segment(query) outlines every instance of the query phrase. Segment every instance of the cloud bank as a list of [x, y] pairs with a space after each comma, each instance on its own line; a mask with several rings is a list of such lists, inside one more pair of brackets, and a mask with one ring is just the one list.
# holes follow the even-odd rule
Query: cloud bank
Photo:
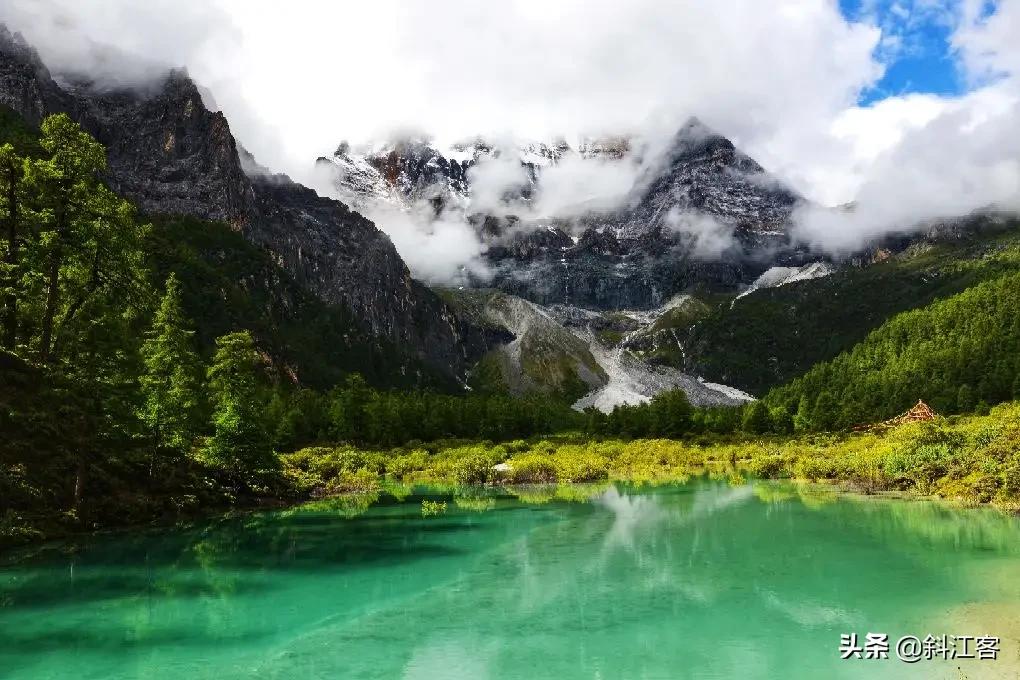
[[[842, 211], [809, 206], [796, 215], [797, 236], [808, 243], [840, 255], [852, 251], [875, 237], [912, 231], [932, 220], [955, 218], [984, 208], [1020, 213], [1020, 76], [1020, 1], [999, 2], [989, 14], [987, 3], [967, 1], [960, 5], [960, 22], [953, 39], [967, 76], [977, 87], [963, 96], [952, 98], [919, 95], [887, 99], [867, 109], [850, 109], [837, 119], [834, 130], [856, 140], [855, 154], [865, 168], [855, 188], [853, 207]], [[873, 118], [898, 119], [898, 126], [873, 125]], [[860, 130], [885, 129], [886, 139], [874, 133], [868, 139]]]
[[[584, 0], [509, 0], [496, 4], [462, 0], [426, 3], [397, 0], [326, 3], [296, 0], [284, 6], [268, 0], [151, 0], [141, 5], [130, 0], [6, 0], [0, 19], [25, 34], [54, 69], [86, 70], [105, 83], [138, 84], [165, 66], [186, 65], [194, 78], [211, 91], [240, 141], [265, 165], [313, 185], [312, 162], [340, 140], [369, 141], [396, 129], [425, 129], [442, 142], [482, 133], [485, 137], [545, 139], [619, 133], [664, 140], [690, 115], [697, 115], [807, 197], [825, 207], [856, 201], [854, 212], [812, 210], [799, 215], [799, 238], [837, 253], [868, 237], [910, 227], [919, 220], [995, 205], [1017, 205], [1017, 140], [1020, 60], [1020, 0], [900, 0], [898, 21], [880, 20], [866, 10], [855, 22], [843, 17], [835, 0], [618, 1]], [[874, 89], [889, 61], [911, 48], [919, 21], [951, 26], [953, 51], [970, 89], [964, 96], [893, 95], [868, 106], [856, 105], [862, 93]], [[546, 175], [550, 188], [534, 204], [538, 212], [564, 212], [611, 203], [632, 178], [633, 168], [622, 164], [593, 169], [565, 166]], [[426, 251], [473, 252], [477, 244], [458, 244], [466, 232], [428, 220], [424, 226], [376, 215], [410, 262]], [[501, 186], [519, 180], [511, 166], [495, 168], [484, 195], [497, 199]]]

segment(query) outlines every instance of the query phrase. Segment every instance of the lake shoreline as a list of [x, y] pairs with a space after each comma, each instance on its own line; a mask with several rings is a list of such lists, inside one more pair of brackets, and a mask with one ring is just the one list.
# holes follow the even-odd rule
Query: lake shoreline
[[[549, 482], [506, 484], [461, 485], [452, 480], [424, 480], [410, 485], [386, 479], [380, 486], [363, 490], [313, 494], [300, 497], [269, 497], [237, 506], [206, 507], [175, 518], [165, 517], [146, 522], [112, 525], [93, 530], [54, 532], [37, 541], [8, 546], [0, 550], [0, 568], [11, 566], [50, 550], [62, 550], [96, 539], [129, 535], [138, 536], [174, 530], [185, 530], [196, 525], [213, 521], [228, 520], [264, 512], [294, 510], [316, 503], [347, 502], [351, 505], [369, 507], [368, 500], [385, 495], [400, 500], [417, 488], [434, 490], [441, 489], [446, 501], [476, 494], [513, 496], [522, 499], [549, 496], [546, 500], [580, 501], [595, 488], [607, 489], [616, 485], [624, 485], [637, 489], [683, 485], [697, 479], [726, 480], [732, 486], [765, 482], [808, 488], [842, 497], [907, 502], [936, 502], [949, 508], [963, 510], [992, 510], [1009, 515], [1020, 515], [1020, 510], [1014, 507], [1003, 507], [993, 502], [975, 504], [949, 498], [907, 490], [868, 490], [845, 480], [829, 480], [823, 481], [780, 477], [760, 478], [746, 476], [732, 477], [732, 470], [711, 470], [704, 468], [680, 476], [659, 478], [654, 481], [619, 478], [601, 480], [597, 482]], [[749, 460], [738, 461], [746, 472]], [[569, 488], [580, 493], [566, 493]]]
[[[211, 516], [291, 506], [320, 498], [379, 491], [385, 485], [441, 484], [461, 487], [553, 483], [674, 483], [705, 472], [740, 482], [746, 477], [761, 479], [793, 479], [830, 484], [855, 493], [895, 492], [915, 498], [936, 497], [962, 507], [994, 507], [1006, 513], [1020, 513], [1020, 402], [995, 407], [989, 415], [911, 423], [876, 432], [811, 434], [798, 436], [747, 436], [739, 438], [641, 439], [597, 439], [580, 433], [498, 443], [456, 440], [444, 440], [379, 450], [347, 444], [311, 447], [276, 456], [279, 468], [261, 474], [253, 488], [238, 488], [200, 468], [173, 496], [126, 495], [115, 499], [118, 512], [93, 512], [90, 520], [103, 524], [97, 531], [166, 527]], [[0, 558], [13, 550], [62, 538], [92, 535], [96, 530], [75, 530], [71, 513], [55, 511], [30, 517], [0, 516]], [[141, 521], [122, 521], [133, 514]]]

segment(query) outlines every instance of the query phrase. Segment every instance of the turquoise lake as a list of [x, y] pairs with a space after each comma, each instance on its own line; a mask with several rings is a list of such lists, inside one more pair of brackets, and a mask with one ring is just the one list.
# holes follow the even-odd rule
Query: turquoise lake
[[[815, 487], [761, 482], [737, 486], [702, 479], [675, 486], [531, 489], [520, 499], [507, 492], [478, 492], [464, 497], [419, 491], [401, 499], [385, 494], [366, 510], [367, 499], [328, 501], [286, 511], [257, 513], [173, 529], [107, 535], [17, 556], [0, 565], [0, 678], [261, 678], [558, 679], [1017, 677], [1020, 629], [1020, 520], [994, 511], [956, 509], [932, 502], [846, 496]], [[887, 632], [893, 644], [903, 635], [993, 635], [1002, 638], [998, 661], [958, 660], [839, 659], [841, 633]], [[447, 502], [445, 513], [423, 517], [422, 497]]]

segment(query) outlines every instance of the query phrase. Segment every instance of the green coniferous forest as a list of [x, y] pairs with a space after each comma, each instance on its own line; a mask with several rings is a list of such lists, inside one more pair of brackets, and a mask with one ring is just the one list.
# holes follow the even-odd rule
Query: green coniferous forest
[[[977, 285], [965, 291], [920, 309], [898, 315], [867, 336], [863, 342], [832, 360], [814, 366], [804, 376], [770, 392], [767, 402], [793, 412], [804, 401], [810, 408], [810, 418], [818, 429], [842, 429], [895, 416], [922, 398], [941, 413], [987, 412], [988, 406], [1019, 397], [1020, 361], [1020, 273], [1012, 273]], [[1017, 250], [1010, 250], [1010, 257], [1020, 258]]]

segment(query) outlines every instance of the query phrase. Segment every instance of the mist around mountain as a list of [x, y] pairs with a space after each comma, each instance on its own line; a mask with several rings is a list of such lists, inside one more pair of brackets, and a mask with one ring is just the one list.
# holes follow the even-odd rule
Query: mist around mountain
[[811, 254], [797, 245], [789, 232], [791, 213], [805, 201], [727, 140], [695, 118], [683, 123], [665, 144], [627, 137], [547, 143], [489, 143], [479, 138], [441, 150], [423, 138], [406, 138], [356, 149], [343, 142], [332, 156], [316, 162], [329, 191], [372, 216], [398, 239], [427, 233], [443, 242], [444, 229], [456, 229], [465, 245], [442, 254], [403, 248], [436, 283], [489, 284], [540, 303], [560, 302], [599, 308], [656, 307], [678, 293], [699, 286], [732, 290], [776, 262], [801, 262]]

